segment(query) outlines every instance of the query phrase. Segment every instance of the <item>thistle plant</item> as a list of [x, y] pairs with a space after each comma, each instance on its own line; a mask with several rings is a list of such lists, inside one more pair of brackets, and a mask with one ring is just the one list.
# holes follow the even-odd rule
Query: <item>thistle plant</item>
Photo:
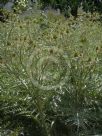
[[72, 18], [66, 21], [66, 19], [62, 16], [55, 16], [51, 13], [45, 16], [39, 13], [30, 17], [21, 19], [17, 16], [14, 20], [12, 20], [5, 24], [0, 23], [0, 51], [1, 49], [0, 56], [0, 127], [1, 135], [16, 136], [23, 132], [25, 135], [36, 136], [86, 136], [91, 135], [102, 134], [102, 68], [101, 64], [102, 60], [102, 49], [101, 45], [102, 41], [101, 37], [102, 33], [100, 23], [90, 21], [85, 15], [75, 20]]

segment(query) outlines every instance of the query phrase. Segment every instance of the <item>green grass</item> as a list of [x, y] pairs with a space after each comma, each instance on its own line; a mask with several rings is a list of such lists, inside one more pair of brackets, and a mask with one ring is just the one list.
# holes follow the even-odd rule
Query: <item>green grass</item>
[[[24, 130], [32, 136], [73, 136], [85, 136], [98, 134], [102, 134], [102, 65], [102, 24], [98, 21], [99, 15], [81, 14], [75, 21], [72, 16], [68, 19], [65, 19], [62, 15], [58, 16], [53, 15], [52, 13], [48, 13], [47, 15], [38, 13], [31, 16], [32, 17], [20, 18], [17, 16], [15, 16], [8, 21], [8, 23], [0, 23], [0, 114], [1, 136], [8, 135], [3, 133], [3, 129], [4, 130], [10, 129], [12, 133], [7, 136], [17, 136], [20, 131]], [[60, 128], [60, 123], [63, 127]]]

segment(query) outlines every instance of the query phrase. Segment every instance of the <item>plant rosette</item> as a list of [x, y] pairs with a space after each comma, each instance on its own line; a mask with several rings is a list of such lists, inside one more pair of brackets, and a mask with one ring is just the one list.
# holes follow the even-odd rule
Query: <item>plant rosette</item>
[[27, 63], [27, 72], [31, 80], [35, 87], [37, 87], [43, 90], [49, 90], [56, 89], [64, 85], [66, 81], [68, 78], [69, 73], [70, 69], [70, 63], [68, 57], [65, 52], [61, 49], [52, 46], [52, 47], [45, 46], [41, 47], [35, 47], [34, 50], [29, 58], [29, 59]]

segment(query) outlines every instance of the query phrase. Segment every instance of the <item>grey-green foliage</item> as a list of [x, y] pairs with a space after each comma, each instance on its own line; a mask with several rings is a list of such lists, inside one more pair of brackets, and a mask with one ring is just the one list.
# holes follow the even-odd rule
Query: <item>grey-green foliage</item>
[[[69, 27], [68, 24], [64, 24], [64, 21], [60, 21], [55, 18], [54, 23], [53, 22], [54, 16], [50, 21], [44, 16], [39, 15], [38, 17], [34, 16], [35, 17], [23, 21], [18, 18], [5, 24], [1, 24], [0, 43], [0, 103], [0, 121], [1, 129], [6, 129], [14, 130], [17, 134], [25, 128], [26, 133], [31, 133], [28, 135], [45, 136], [64, 136], [83, 135], [85, 136], [91, 134], [102, 134], [102, 69], [102, 56], [100, 44], [101, 44], [101, 32], [100, 25], [95, 23], [84, 21], [78, 24], [72, 20]], [[26, 67], [27, 62], [30, 56], [35, 49], [36, 46], [42, 48], [39, 48], [39, 52], [44, 51], [41, 50], [45, 43], [49, 46], [56, 47], [56, 46], [61, 47], [65, 50], [67, 50], [69, 67], [68, 72], [69, 74], [66, 81], [64, 85], [52, 90], [44, 90], [40, 89], [33, 84], [27, 72]], [[66, 36], [66, 25], [69, 31]], [[63, 25], [65, 25], [65, 30], [61, 30]], [[65, 32], [65, 36], [61, 35], [59, 35]], [[55, 19], [57, 24], [55, 26]], [[44, 27], [42, 29], [42, 23]], [[56, 38], [58, 35], [58, 41]], [[62, 41], [61, 37], [62, 36], [63, 40]], [[54, 38], [51, 40], [49, 39]]]

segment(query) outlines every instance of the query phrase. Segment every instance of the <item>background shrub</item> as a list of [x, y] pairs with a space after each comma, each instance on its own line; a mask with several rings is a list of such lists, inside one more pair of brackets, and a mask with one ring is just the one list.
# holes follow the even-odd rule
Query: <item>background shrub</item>
[[96, 0], [62, 0], [64, 1], [60, 0], [62, 1], [58, 0], [50, 0], [46, 1], [44, 0], [40, 0], [40, 2], [44, 5], [42, 6], [46, 6], [45, 7], [50, 5], [51, 7], [57, 9], [55, 8], [59, 8], [61, 11], [62, 13], [63, 11], [66, 16], [66, 13], [70, 11], [70, 12], [73, 16], [77, 17], [78, 9], [81, 5], [83, 9], [85, 12], [90, 12], [92, 13], [97, 11], [97, 12], [101, 13], [102, 11], [102, 1]]

